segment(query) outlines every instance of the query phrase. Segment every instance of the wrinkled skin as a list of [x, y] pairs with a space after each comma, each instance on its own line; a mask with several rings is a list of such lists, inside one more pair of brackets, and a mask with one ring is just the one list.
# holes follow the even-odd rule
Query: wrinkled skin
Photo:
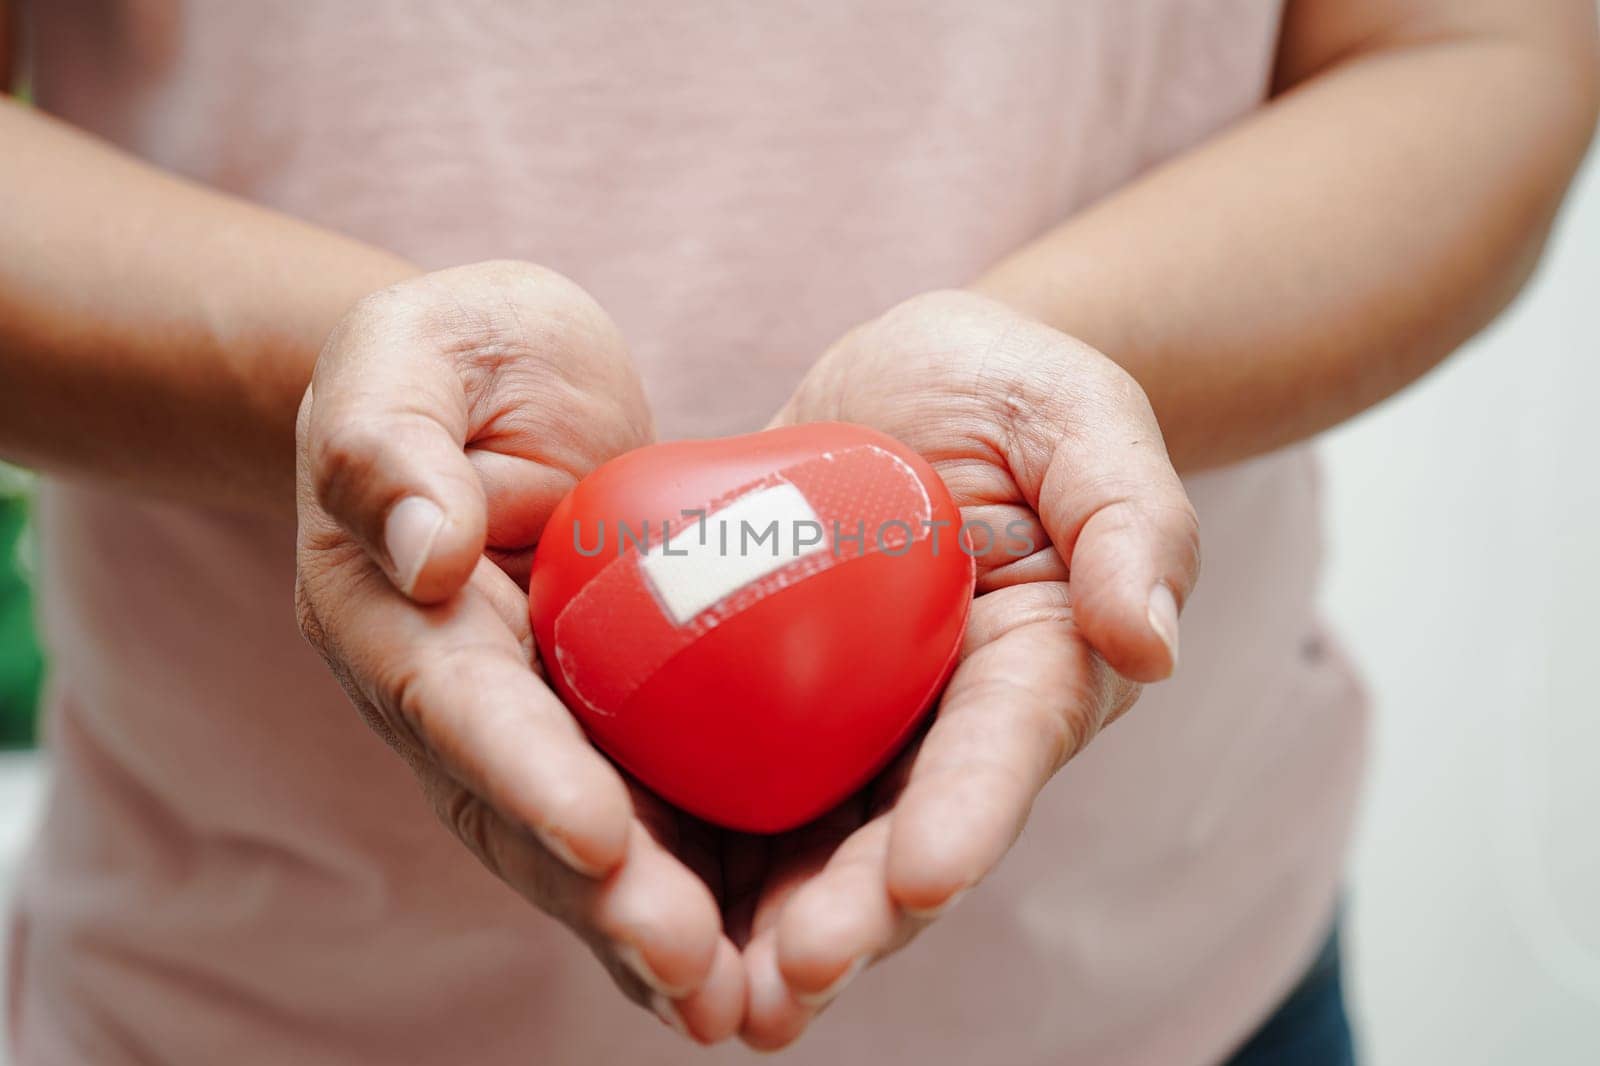
[[[299, 530], [297, 600], [302, 632], [323, 655], [370, 726], [406, 760], [441, 819], [492, 873], [589, 944], [625, 995], [707, 1042], [731, 1035], [742, 1018], [744, 987], [736, 949], [722, 934], [706, 835], [680, 831], [678, 813], [625, 780], [589, 743], [537, 670], [524, 590], [531, 551], [546, 515], [580, 477], [608, 458], [651, 441], [651, 419], [616, 329], [587, 295], [560, 276], [524, 264], [486, 263], [422, 276], [374, 294], [353, 309], [327, 342], [301, 410], [298, 437]], [[399, 500], [416, 495], [433, 500], [446, 517], [419, 572], [404, 574], [385, 546], [385, 520]]]
[[[1000, 530], [1021, 521], [1039, 550], [1021, 559], [994, 549], [979, 558], [979, 584], [961, 661], [927, 730], [875, 783], [816, 823], [772, 839], [721, 832], [669, 807], [623, 776], [590, 745], [540, 676], [523, 597], [529, 556], [551, 507], [590, 468], [651, 438], [650, 417], [619, 337], [600, 309], [569, 281], [526, 264], [488, 263], [422, 276], [367, 298], [329, 338], [301, 412], [299, 435], [300, 542], [297, 596], [302, 626], [371, 726], [409, 763], [442, 819], [495, 875], [584, 938], [627, 996], [695, 1040], [711, 1043], [736, 1033], [758, 1048], [791, 1043], [857, 970], [902, 946], [991, 870], [1016, 838], [1044, 782], [1136, 699], [1138, 682], [1164, 678], [1176, 664], [1176, 615], [1198, 571], [1197, 526], [1141, 390], [1106, 357], [972, 293], [929, 293], [852, 332], [825, 354], [774, 421], [855, 420], [895, 435], [934, 463], [968, 518]], [[387, 548], [396, 503], [421, 495], [445, 516], [420, 566], [402, 565]]]
[[816, 364], [774, 422], [838, 419], [869, 424], [902, 440], [930, 460], [950, 488], [964, 518], [1000, 531], [1019, 521], [1039, 551], [1017, 559], [997, 542], [979, 558], [977, 592], [959, 665], [925, 734], [861, 795], [814, 825], [764, 844], [765, 874], [748, 902], [752, 934], [744, 950], [750, 997], [742, 1036], [757, 1047], [779, 1047], [793, 1040], [859, 969], [904, 945], [992, 870], [1020, 833], [1036, 795], [1052, 775], [1136, 700], [1139, 682], [1165, 678], [1176, 665], [1176, 615], [1170, 617], [1171, 646], [1151, 624], [1151, 591], [1160, 583], [1180, 606], [1198, 575], [1198, 533], [1195, 515], [1166, 455], [1154, 416], [1139, 387], [1113, 362], [1079, 342], [968, 292], [919, 296], [847, 335]]

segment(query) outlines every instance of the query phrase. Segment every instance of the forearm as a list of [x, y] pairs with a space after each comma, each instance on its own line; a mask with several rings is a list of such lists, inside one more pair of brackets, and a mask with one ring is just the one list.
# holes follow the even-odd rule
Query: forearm
[[1594, 120], [1592, 16], [1569, 64], [1521, 38], [1466, 33], [1410, 43], [1367, 41], [1367, 50], [1336, 62], [1228, 133], [1151, 174], [1000, 263], [976, 287], [1093, 344], [1127, 367], [1149, 393], [1179, 468], [1195, 469], [1243, 458], [1306, 437], [1371, 405], [1420, 375], [1491, 318], [1514, 294], [1531, 268]]
[[53, 119], [0, 98], [0, 204], [0, 388], [0, 457], [42, 470], [90, 477], [164, 495], [293, 512], [294, 415], [323, 339], [344, 311], [361, 296], [414, 271], [392, 255], [163, 173]]

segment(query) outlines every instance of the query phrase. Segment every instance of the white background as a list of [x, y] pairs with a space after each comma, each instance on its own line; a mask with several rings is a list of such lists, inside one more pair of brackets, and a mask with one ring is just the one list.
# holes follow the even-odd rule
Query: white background
[[[1331, 435], [1326, 442], [1332, 551], [1326, 598], [1329, 614], [1366, 673], [1377, 697], [1376, 753], [1353, 868], [1350, 937], [1352, 996], [1370, 1066], [1593, 1066], [1600, 1061], [1600, 701], [1594, 690], [1600, 659], [1600, 450], [1595, 447], [1600, 391], [1600, 169], [1592, 161], [1567, 209], [1539, 276], [1510, 314], [1421, 385]], [[0, 758], [0, 881], [8, 885], [37, 806], [40, 767], [32, 757]]]
[[1333, 538], [1326, 597], [1329, 614], [1365, 671], [1376, 695], [1376, 749], [1353, 871], [1352, 938], [1355, 1002], [1374, 1064], [1593, 1066], [1600, 1061], [1600, 668], [1600, 182], [1600, 168], [1592, 158], [1565, 210], [1538, 276], [1507, 315], [1424, 383], [1330, 435], [1325, 444]]

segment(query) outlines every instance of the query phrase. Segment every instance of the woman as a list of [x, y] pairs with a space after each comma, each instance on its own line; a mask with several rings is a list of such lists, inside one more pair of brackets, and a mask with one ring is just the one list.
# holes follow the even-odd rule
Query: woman
[[[660, 11], [493, 3], [368, 7], [84, 2], [28, 5], [37, 114], [1, 108], [0, 220], [0, 454], [53, 474], [40, 502], [56, 776], [11, 949], [13, 1042], [20, 1062], [584, 1062], [707, 1058], [605, 994], [584, 942], [626, 995], [698, 1041], [794, 1042], [801, 1061], [1343, 1062], [1350, 1054], [1329, 938], [1363, 741], [1360, 692], [1315, 620], [1317, 497], [1306, 437], [1391, 394], [1489, 319], [1524, 280], [1595, 121], [1595, 17], [1589, 0], [1326, 0], [902, 6], [705, 4]], [[1031, 520], [1052, 545], [1018, 567], [987, 566], [966, 658], [923, 745], [866, 802], [774, 843], [712, 835], [662, 809], [595, 756], [530, 670], [514, 580], [552, 500], [595, 462], [648, 439], [754, 429], [838, 416], [880, 426], [931, 457], [963, 504]], [[287, 615], [296, 508], [300, 625], [394, 754], [373, 740]], [[1091, 736], [1178, 662], [1178, 607], [1186, 608], [1182, 672], [1090, 745]], [[1194, 511], [1206, 529], [1207, 581], [1194, 597]], [[924, 932], [909, 958], [865, 969]]]

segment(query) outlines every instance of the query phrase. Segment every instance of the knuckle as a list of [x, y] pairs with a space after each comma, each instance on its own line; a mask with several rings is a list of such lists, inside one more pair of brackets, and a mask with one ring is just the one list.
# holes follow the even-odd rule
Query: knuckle
[[490, 874], [503, 882], [541, 909], [565, 920], [553, 905], [559, 901], [559, 885], [551, 863], [543, 860], [526, 835], [516, 831], [490, 803], [450, 777], [440, 768], [420, 757], [411, 757], [410, 761], [427, 799], [440, 822], [479, 862]]
[[314, 649], [321, 653], [325, 652], [327, 646], [327, 634], [318, 614], [314, 600], [310, 591], [309, 582], [303, 572], [297, 569], [294, 588], [295, 611], [298, 629], [305, 641]]
[[396, 723], [414, 735], [421, 746], [430, 747], [424, 743], [427, 732], [423, 725], [431, 718], [431, 708], [438, 693], [449, 690], [448, 681], [440, 678], [441, 673], [448, 673], [452, 668], [432, 658], [419, 660], [408, 655], [398, 666], [394, 675], [381, 685], [387, 696], [383, 703]]
[[[1152, 552], [1162, 567], [1174, 563], [1187, 583], [1191, 583], [1200, 570], [1201, 536], [1198, 514], [1186, 498], [1175, 500], [1149, 494], [1148, 487], [1136, 481], [1117, 480], [1098, 487], [1111, 501], [1097, 512], [1093, 520], [1101, 532], [1113, 535], [1134, 535]], [[1188, 590], [1186, 585], [1175, 590], [1181, 596]]]
[[[1084, 501], [1087, 520], [1101, 533], [1119, 535], [1144, 533], [1152, 527], [1156, 511], [1147, 497], [1149, 487], [1134, 470], [1118, 468], [1101, 470], [1086, 475], [1072, 489]], [[1061, 461], [1070, 461], [1070, 456], [1063, 456]]]
[[1096, 712], [1103, 701], [1098, 693], [1092, 694], [1081, 692], [1071, 692], [1065, 708], [1051, 709], [1039, 708], [1033, 712], [1051, 773], [1058, 771], [1089, 744], [1096, 732], [1102, 716]]
[[556, 271], [532, 263], [512, 260], [502, 260], [491, 263], [495, 285], [513, 320], [527, 327], [547, 329], [555, 337], [572, 337], [586, 342], [585, 347], [596, 355], [619, 354], [623, 349], [620, 331], [598, 302], [581, 286]]
[[493, 816], [484, 802], [465, 788], [452, 784], [442, 788], [436, 804], [438, 815], [449, 830], [496, 876], [503, 876], [499, 857], [493, 845], [491, 821]]
[[1043, 701], [1023, 686], [1005, 677], [994, 677], [981, 682], [975, 693], [979, 701], [990, 706], [1011, 708], [1013, 726], [1029, 739], [1029, 748], [1037, 753], [1052, 775], [1090, 742], [1098, 727], [1103, 696], [1098, 687], [1079, 679], [1057, 700]]
[[350, 420], [328, 427], [313, 427], [309, 444], [309, 455], [313, 490], [319, 503], [333, 515], [344, 515], [370, 482], [386, 443], [384, 434], [365, 420]]
[[[465, 694], [481, 691], [487, 681], [479, 645], [467, 644], [421, 656], [409, 655], [401, 657], [391, 668], [394, 672], [380, 684], [387, 697], [383, 702], [397, 729], [403, 731], [422, 749], [439, 755], [451, 762], [460, 763], [472, 739], [448, 723], [458, 720], [449, 713], [450, 706]], [[472, 722], [476, 734], [491, 734], [492, 721], [479, 717]]]
[[386, 730], [397, 739], [415, 750], [432, 752], [432, 748], [426, 741], [426, 730], [421, 726], [428, 718], [434, 690], [433, 671], [427, 666], [418, 665], [411, 656], [407, 656], [396, 666], [391, 666], [392, 673], [388, 677], [378, 676], [373, 687], [380, 716], [384, 721]]
[[346, 661], [337, 643], [324, 624], [317, 610], [314, 598], [307, 592], [307, 583], [297, 576], [295, 597], [298, 626], [304, 639], [319, 655], [365, 723], [388, 747], [403, 757], [412, 768], [420, 773], [421, 751], [415, 737], [402, 728], [397, 729], [392, 716], [388, 714], [369, 696], [370, 686], [366, 684], [355, 664]]
[[351, 679], [341, 678], [352, 703], [356, 708], [366, 726], [389, 748], [401, 757], [414, 772], [421, 775], [425, 759], [414, 740], [396, 729], [388, 716], [362, 696], [359, 685]]
[[447, 288], [451, 298], [437, 301], [430, 311], [426, 328], [457, 356], [469, 393], [481, 394], [508, 380], [548, 389], [601, 389], [621, 393], [632, 391], [642, 396], [619, 327], [586, 290], [561, 274], [536, 264], [513, 260], [496, 260], [465, 267]]
[[429, 799], [441, 823], [478, 859], [485, 869], [537, 907], [583, 934], [589, 932], [563, 902], [571, 893], [560, 864], [548, 859], [529, 834], [516, 829], [487, 801], [430, 766], [421, 772]]

